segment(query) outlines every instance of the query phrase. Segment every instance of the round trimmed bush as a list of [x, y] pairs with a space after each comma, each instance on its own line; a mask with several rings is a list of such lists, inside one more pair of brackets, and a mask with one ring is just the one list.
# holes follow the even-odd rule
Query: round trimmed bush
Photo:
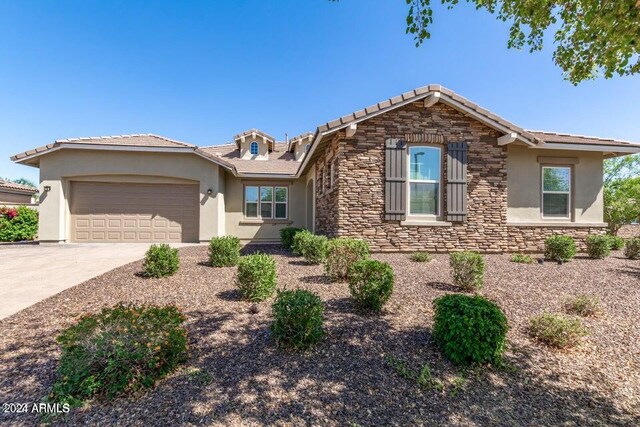
[[128, 395], [141, 389], [152, 387], [156, 381], [172, 371], [181, 363], [187, 359], [187, 333], [182, 324], [185, 318], [176, 306], [138, 306], [120, 304], [112, 308], [104, 308], [101, 313], [82, 317], [79, 322], [63, 331], [57, 339], [61, 347], [62, 351], [53, 388], [48, 398], [50, 402], [67, 403], [73, 406], [80, 406], [82, 402], [94, 397], [102, 397], [111, 398], [122, 395]]
[[586, 244], [588, 256], [593, 259], [602, 259], [606, 257], [610, 254], [611, 249], [611, 245], [610, 240], [607, 236], [603, 235], [591, 235], [586, 238]]
[[619, 250], [623, 249], [625, 245], [625, 241], [622, 237], [611, 235], [606, 235], [606, 236], [609, 240], [611, 250]]
[[327, 241], [326, 256], [324, 262], [325, 273], [335, 280], [343, 280], [348, 278], [349, 272], [349, 268], [355, 263], [361, 260], [368, 258], [370, 254], [370, 249], [368, 243], [364, 240], [349, 238], [337, 238]]
[[464, 251], [450, 254], [450, 266], [452, 269], [453, 281], [467, 291], [474, 291], [482, 288], [484, 279], [485, 264], [482, 256], [476, 252]]
[[270, 297], [273, 293], [276, 287], [276, 263], [274, 258], [267, 254], [258, 254], [260, 253], [241, 257], [238, 265], [238, 269], [236, 277], [236, 283], [244, 299], [251, 301], [262, 301]]
[[280, 230], [281, 243], [284, 249], [289, 250], [293, 249], [292, 248], [294, 235], [304, 230], [302, 228], [290, 227], [285, 227]]
[[327, 237], [320, 235], [315, 235], [306, 230], [299, 232], [294, 235], [293, 244], [294, 253], [302, 255], [309, 264], [320, 264], [326, 259]]
[[457, 294], [449, 294], [434, 300], [435, 315], [433, 331], [434, 338], [446, 357], [454, 363], [461, 365], [475, 363], [495, 363], [500, 361], [503, 353], [506, 334], [508, 330], [508, 324], [506, 316], [497, 304], [480, 296], [472, 296]]
[[624, 250], [624, 254], [627, 258], [632, 259], [636, 259], [640, 258], [640, 237], [635, 237], [626, 240]]
[[287, 290], [278, 292], [277, 298], [272, 306], [274, 320], [271, 326], [272, 333], [278, 345], [287, 348], [298, 351], [308, 350], [317, 344], [324, 336], [323, 322], [324, 304], [318, 295], [309, 291], [297, 289], [299, 290]]
[[240, 242], [239, 237], [229, 236], [212, 238], [209, 244], [208, 252], [209, 258], [209, 264], [214, 267], [228, 267], [237, 265], [240, 257]]
[[552, 347], [561, 348], [573, 347], [580, 343], [581, 338], [587, 334], [587, 331], [579, 318], [558, 314], [547, 313], [532, 317], [530, 323], [530, 331], [532, 336], [541, 342]]
[[143, 275], [146, 277], [152, 277], [157, 278], [174, 275], [179, 268], [179, 262], [178, 249], [172, 248], [167, 244], [154, 245], [151, 245], [146, 253], [143, 265]]
[[353, 264], [349, 270], [349, 287], [351, 295], [357, 306], [361, 308], [375, 312], [380, 312], [383, 306], [390, 299], [394, 285], [394, 275], [392, 267], [388, 264], [380, 261], [367, 259], [359, 261]]
[[546, 259], [557, 261], [568, 261], [575, 257], [576, 253], [576, 245], [574, 240], [571, 236], [555, 235], [545, 239], [545, 251], [544, 255]]

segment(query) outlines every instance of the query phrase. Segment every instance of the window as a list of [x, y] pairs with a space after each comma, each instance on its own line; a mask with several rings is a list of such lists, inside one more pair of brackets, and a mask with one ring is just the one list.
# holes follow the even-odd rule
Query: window
[[335, 184], [336, 172], [336, 161], [335, 159], [330, 162], [329, 169], [329, 181], [328, 185], [330, 189], [334, 188]]
[[305, 144], [304, 148], [304, 152], [306, 153], [308, 152], [310, 148], [310, 144]]
[[245, 217], [259, 219], [286, 219], [288, 215], [288, 188], [277, 186], [245, 186]]
[[409, 179], [409, 215], [419, 215], [432, 216], [436, 217], [440, 215], [441, 150], [439, 147], [413, 146], [408, 149], [409, 160], [408, 162], [409, 171], [408, 175]]
[[542, 167], [542, 211], [543, 217], [568, 218], [570, 214], [571, 173], [571, 167]]
[[250, 145], [250, 154], [255, 155], [259, 154], [259, 149], [258, 144], [256, 141], [252, 141]]

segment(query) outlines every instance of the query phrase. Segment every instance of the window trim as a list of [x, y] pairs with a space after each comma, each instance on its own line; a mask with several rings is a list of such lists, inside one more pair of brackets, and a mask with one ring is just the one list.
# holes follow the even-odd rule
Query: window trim
[[[289, 220], [289, 211], [288, 207], [289, 205], [288, 201], [289, 197], [289, 185], [285, 184], [245, 184], [243, 187], [243, 202], [244, 206], [243, 217], [243, 221], [285, 221]], [[258, 193], [257, 208], [257, 216], [247, 216], [247, 207], [248, 203], [257, 203], [255, 202], [247, 202], [247, 188], [257, 188]], [[272, 188], [272, 196], [270, 202], [262, 202], [261, 192], [263, 188]], [[276, 202], [276, 188], [284, 188], [286, 192], [285, 202]], [[286, 208], [285, 209], [286, 213], [284, 218], [276, 217], [276, 204], [285, 204]], [[271, 204], [271, 217], [262, 217], [262, 205], [267, 203]]]
[[[411, 218], [428, 221], [440, 221], [443, 217], [442, 209], [443, 191], [443, 155], [444, 151], [442, 146], [430, 144], [408, 144], [406, 151], [407, 160], [406, 171], [406, 213], [407, 219]], [[437, 150], [439, 161], [439, 178], [437, 181], [433, 180], [423, 180], [411, 179], [411, 148], [424, 148]], [[438, 184], [438, 189], [437, 214], [429, 214], [411, 213], [411, 201], [410, 197], [411, 193], [411, 183], [427, 183]]]
[[[250, 146], [249, 151], [251, 155], [259, 155], [259, 146], [257, 142], [258, 141], [252, 141], [250, 144]], [[255, 147], [255, 154], [253, 151], [253, 147]]]
[[[572, 165], [548, 164], [542, 164], [540, 170], [540, 185], [541, 183], [540, 192], [540, 208], [541, 218], [545, 220], [572, 220], [572, 211], [573, 205], [572, 201], [573, 193], [573, 179], [574, 173]], [[568, 182], [569, 186], [569, 191], [544, 191], [544, 169], [569, 169], [569, 178]], [[567, 216], [546, 216], [544, 212], [544, 194], [567, 194]]]

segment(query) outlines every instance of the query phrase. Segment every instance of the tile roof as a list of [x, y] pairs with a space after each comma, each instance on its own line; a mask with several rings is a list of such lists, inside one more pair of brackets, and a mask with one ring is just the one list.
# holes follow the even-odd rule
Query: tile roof
[[38, 192], [36, 188], [26, 185], [20, 184], [5, 180], [0, 179], [0, 190], [6, 190], [18, 192], [23, 193], [32, 194]]
[[149, 147], [180, 147], [197, 148], [193, 145], [152, 134], [133, 134], [131, 135], [121, 135], [94, 137], [85, 137], [77, 138], [59, 139], [50, 144], [43, 146], [12, 156], [11, 160], [15, 161], [39, 153], [50, 150], [63, 144], [76, 144], [83, 145], [88, 144], [95, 145], [118, 146]]
[[529, 130], [528, 132], [534, 135], [542, 141], [546, 143], [578, 144], [608, 145], [615, 146], [638, 146], [638, 144], [627, 141], [607, 138], [603, 138], [579, 135], [571, 134]]
[[268, 160], [249, 160], [240, 158], [240, 152], [235, 144], [228, 144], [205, 147], [201, 147], [200, 151], [222, 160], [232, 165], [238, 173], [280, 174], [285, 175], [295, 175], [300, 165], [295, 159], [292, 153], [287, 151], [287, 144], [284, 142], [275, 142], [273, 151], [270, 152]]
[[275, 138], [272, 136], [266, 133], [254, 128], [248, 130], [238, 134], [234, 137], [234, 140], [237, 140], [243, 137], [245, 137], [253, 135], [253, 134], [258, 135], [271, 142], [275, 142]]

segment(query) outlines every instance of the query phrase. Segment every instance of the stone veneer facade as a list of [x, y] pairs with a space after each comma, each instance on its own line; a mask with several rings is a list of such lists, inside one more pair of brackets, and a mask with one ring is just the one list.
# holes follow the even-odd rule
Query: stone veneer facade
[[[576, 238], [581, 249], [587, 235], [604, 233], [604, 228], [569, 225], [560, 227], [546, 226], [519, 226], [507, 225], [507, 190], [506, 147], [498, 146], [496, 140], [500, 133], [446, 105], [438, 104], [425, 109], [421, 102], [415, 102], [359, 123], [354, 137], [348, 139], [340, 131], [316, 160], [316, 232], [330, 236], [345, 236], [362, 238], [368, 241], [373, 251], [415, 251], [446, 252], [465, 249], [486, 252], [538, 252], [544, 249], [544, 238], [554, 234], [568, 234]], [[468, 143], [467, 199], [468, 213], [466, 222], [455, 222], [448, 226], [415, 226], [401, 225], [400, 221], [384, 221], [384, 143], [387, 138], [404, 138], [412, 134], [438, 135], [444, 138], [443, 153], [446, 157], [446, 143], [463, 141]], [[336, 182], [332, 189], [328, 189], [330, 159], [337, 158]], [[442, 179], [441, 188], [443, 195], [442, 208], [446, 207], [446, 179]], [[446, 177], [446, 162], [443, 160], [443, 177]], [[325, 179], [318, 178], [324, 168]]]

